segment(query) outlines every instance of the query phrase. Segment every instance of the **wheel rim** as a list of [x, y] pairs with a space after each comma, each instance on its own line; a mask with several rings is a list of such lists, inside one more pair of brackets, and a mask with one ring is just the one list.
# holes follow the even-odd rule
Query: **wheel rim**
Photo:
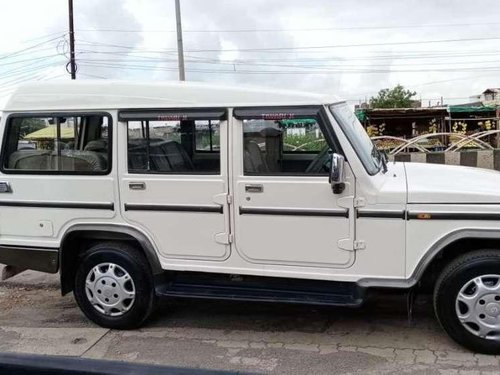
[[457, 296], [456, 301], [456, 312], [459, 320], [464, 327], [470, 332], [476, 336], [486, 339], [500, 341], [500, 275], [482, 275], [470, 280], [462, 287]]
[[112, 316], [121, 316], [131, 309], [134, 303], [136, 295], [135, 286], [132, 278], [126, 270], [122, 267], [113, 263], [101, 263], [90, 270], [86, 278], [85, 288], [87, 297], [89, 301], [97, 311], [105, 315]]

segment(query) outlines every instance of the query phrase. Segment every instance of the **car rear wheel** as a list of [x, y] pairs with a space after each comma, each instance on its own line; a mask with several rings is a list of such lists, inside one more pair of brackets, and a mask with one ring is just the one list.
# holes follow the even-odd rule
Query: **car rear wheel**
[[451, 262], [442, 272], [435, 286], [434, 299], [435, 312], [440, 323], [447, 333], [458, 343], [474, 351], [487, 354], [500, 354], [500, 251], [490, 250], [472, 252], [464, 255]]
[[108, 242], [98, 244], [90, 248], [81, 255], [75, 279], [74, 295], [79, 307], [88, 318], [99, 325], [107, 328], [124, 329], [130, 329], [138, 327], [150, 316], [155, 304], [155, 296], [152, 278], [149, 266], [142, 253], [132, 246], [121, 243]]

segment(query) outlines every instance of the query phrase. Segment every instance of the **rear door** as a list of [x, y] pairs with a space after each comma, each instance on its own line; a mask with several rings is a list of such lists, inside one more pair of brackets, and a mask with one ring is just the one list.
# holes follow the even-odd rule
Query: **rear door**
[[354, 176], [348, 166], [346, 188], [342, 194], [333, 194], [328, 177], [330, 151], [342, 153], [331, 127], [321, 107], [263, 108], [235, 108], [232, 126], [233, 155], [234, 225], [235, 245], [239, 254], [251, 263], [313, 267], [346, 268], [353, 264], [354, 217], [353, 212]]
[[125, 219], [135, 226], [140, 227], [152, 237], [159, 246], [160, 255], [165, 258], [192, 259], [220, 261], [225, 259], [230, 255], [229, 232], [227, 164], [227, 128], [226, 111], [219, 109], [191, 109], [185, 110], [125, 111], [120, 112], [119, 137], [120, 144], [127, 146], [121, 148], [120, 167], [120, 192], [122, 213]]
[[59, 239], [70, 225], [91, 220], [111, 219], [115, 214], [115, 183], [112, 146], [114, 140], [112, 115], [101, 112], [75, 112], [62, 111], [49, 113], [17, 113], [7, 114], [4, 126], [0, 180], [0, 244], [5, 245], [48, 247], [59, 247]]

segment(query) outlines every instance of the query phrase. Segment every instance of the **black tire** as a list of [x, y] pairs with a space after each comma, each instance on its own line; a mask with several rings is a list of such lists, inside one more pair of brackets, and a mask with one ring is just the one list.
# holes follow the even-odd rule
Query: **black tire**
[[479, 337], [468, 331], [459, 320], [456, 311], [456, 299], [461, 289], [472, 279], [479, 276], [491, 274], [500, 275], [500, 251], [494, 250], [481, 250], [468, 253], [459, 257], [446, 266], [442, 272], [436, 283], [434, 293], [434, 307], [437, 318], [440, 324], [450, 337], [459, 344], [475, 352], [487, 354], [500, 354], [500, 341], [489, 339]]
[[[74, 295], [77, 302], [80, 308], [87, 318], [99, 325], [106, 328], [121, 329], [131, 329], [136, 328], [142, 325], [150, 315], [154, 308], [156, 300], [152, 275], [149, 265], [143, 254], [134, 247], [124, 243], [114, 242], [104, 242], [93, 246], [81, 254], [75, 278]], [[132, 279], [135, 287], [135, 299], [129, 310], [124, 313], [120, 316], [114, 316], [106, 315], [95, 308], [87, 297], [85, 286], [87, 276], [92, 269], [99, 264], [108, 262], [116, 264], [126, 270]]]

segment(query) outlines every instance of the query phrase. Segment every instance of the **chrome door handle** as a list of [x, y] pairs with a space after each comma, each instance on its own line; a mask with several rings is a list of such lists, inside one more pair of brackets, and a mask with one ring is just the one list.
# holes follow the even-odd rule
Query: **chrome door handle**
[[246, 184], [245, 187], [245, 191], [249, 193], [262, 193], [264, 189], [262, 184]]
[[143, 182], [130, 182], [129, 185], [129, 189], [132, 190], [145, 190], [146, 188], [146, 184]]
[[0, 181], [0, 193], [12, 193], [12, 189], [10, 183], [5, 181]]

